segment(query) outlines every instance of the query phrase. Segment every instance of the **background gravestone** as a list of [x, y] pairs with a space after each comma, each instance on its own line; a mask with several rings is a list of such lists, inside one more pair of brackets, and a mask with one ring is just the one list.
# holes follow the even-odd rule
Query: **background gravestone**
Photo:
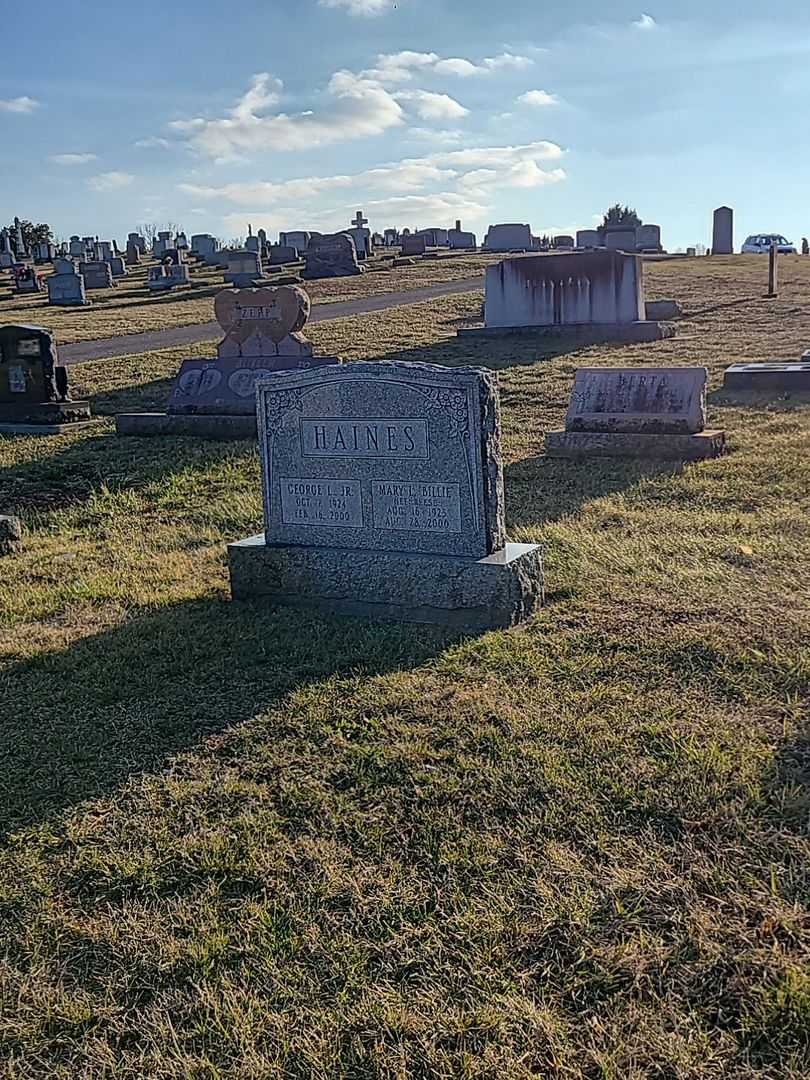
[[733, 240], [733, 210], [728, 207], [720, 207], [714, 211], [713, 222], [712, 254], [718, 255], [723, 254], [733, 254], [734, 249]]
[[356, 275], [363, 271], [358, 262], [355, 244], [351, 236], [344, 233], [338, 233], [313, 237], [306, 252], [303, 279], [312, 279]]
[[262, 462], [265, 534], [229, 547], [233, 597], [269, 594], [281, 602], [386, 618], [477, 627], [511, 625], [527, 617], [542, 598], [542, 562], [538, 546], [506, 544], [497, 377], [491, 372], [420, 364], [369, 362], [277, 376], [257, 383], [260, 455]]
[[25, 325], [7, 325], [0, 328], [0, 431], [13, 433], [18, 432], [57, 433], [67, 428], [96, 421], [91, 421], [89, 402], [70, 400], [67, 368], [60, 364], [53, 334], [45, 328]]
[[563, 432], [546, 432], [546, 455], [577, 458], [623, 456], [693, 460], [720, 455], [725, 447], [725, 432], [717, 430], [705, 431], [707, 370], [703, 367], [663, 368], [578, 368]]
[[302, 289], [290, 286], [236, 290], [225, 289], [218, 293], [215, 302], [215, 315], [226, 336], [218, 345], [216, 358], [198, 358], [184, 361], [172, 387], [167, 413], [119, 414], [116, 419], [117, 432], [122, 435], [191, 434], [217, 438], [251, 437], [256, 433], [255, 385], [258, 379], [280, 371], [299, 370], [338, 364], [337, 356], [314, 356], [312, 345], [302, 333], [310, 312], [310, 296]]

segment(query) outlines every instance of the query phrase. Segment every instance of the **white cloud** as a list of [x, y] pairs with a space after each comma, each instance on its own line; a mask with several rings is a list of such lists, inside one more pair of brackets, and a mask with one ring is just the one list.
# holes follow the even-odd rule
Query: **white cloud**
[[320, 6], [327, 8], [344, 8], [351, 16], [372, 16], [379, 15], [392, 8], [393, 4], [392, 0], [319, 0]]
[[479, 64], [464, 58], [441, 58], [437, 54], [405, 50], [398, 53], [388, 54], [380, 54], [376, 59], [374, 67], [362, 72], [362, 77], [372, 79], [386, 85], [394, 85], [412, 81], [415, 72], [445, 76], [449, 75], [464, 78], [480, 75], [488, 75], [505, 68], [523, 69], [532, 65], [533, 61], [527, 57], [505, 52], [495, 57], [483, 59]]
[[62, 153], [52, 155], [48, 158], [52, 163], [64, 166], [80, 166], [88, 163], [97, 160], [97, 155], [90, 153]]
[[465, 133], [457, 129], [436, 129], [420, 127], [410, 127], [407, 133], [410, 139], [417, 141], [426, 141], [436, 145], [452, 145], [461, 142], [465, 137]]
[[559, 104], [559, 98], [555, 95], [544, 90], [531, 90], [525, 92], [516, 99], [518, 103], [525, 104], [534, 107], [544, 107]]
[[331, 192], [344, 191], [370, 205], [369, 200], [392, 197], [409, 198], [434, 186], [456, 186], [457, 192], [443, 192], [455, 199], [483, 199], [487, 190], [497, 185], [502, 187], [529, 188], [561, 182], [567, 176], [562, 168], [542, 169], [540, 162], [560, 160], [564, 152], [555, 144], [542, 141], [530, 144], [440, 151], [426, 157], [405, 159], [350, 175], [296, 178], [279, 182], [235, 182], [219, 186], [208, 186], [185, 183], [178, 185], [179, 192], [196, 199], [225, 200], [234, 205], [251, 209], [272, 208], [278, 214], [282, 205], [287, 207], [287, 220], [313, 216], [312, 201]]
[[138, 140], [133, 144], [135, 148], [142, 149], [170, 149], [172, 144], [167, 139], [155, 136], [151, 136], [146, 138]]
[[464, 78], [479, 75], [487, 75], [504, 68], [524, 69], [532, 65], [533, 61], [528, 57], [507, 53], [503, 53], [493, 58], [484, 58], [479, 65], [463, 58], [451, 58], [440, 60], [434, 67], [434, 71], [439, 75], [448, 74], [454, 75]]
[[282, 112], [265, 115], [267, 109], [278, 103], [282, 84], [265, 72], [254, 76], [248, 90], [226, 117], [212, 120], [200, 118], [173, 121], [169, 126], [172, 130], [187, 137], [191, 147], [206, 156], [222, 161], [232, 160], [241, 153], [273, 149], [287, 151], [302, 150], [357, 138], [377, 135], [403, 122], [403, 110], [396, 100], [379, 83], [347, 71], [341, 71], [332, 75], [322, 107], [290, 115]]
[[28, 114], [39, 108], [41, 103], [31, 97], [25, 96], [21, 96], [13, 99], [0, 99], [0, 111], [21, 114]]
[[469, 111], [457, 101], [448, 95], [419, 90], [399, 91], [394, 96], [398, 102], [405, 102], [413, 105], [418, 116], [425, 121], [440, 121], [458, 119], [467, 115]]
[[657, 26], [657, 21], [650, 15], [643, 12], [638, 20], [633, 21], [632, 25], [638, 30], [647, 31], [654, 30]]
[[92, 190], [99, 192], [105, 192], [122, 189], [132, 184], [135, 178], [130, 174], [124, 172], [114, 171], [99, 174], [89, 179], [87, 183]]

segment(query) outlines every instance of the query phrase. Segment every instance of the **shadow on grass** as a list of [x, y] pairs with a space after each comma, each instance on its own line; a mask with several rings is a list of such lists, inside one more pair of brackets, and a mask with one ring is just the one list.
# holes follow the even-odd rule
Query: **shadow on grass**
[[538, 526], [563, 519], [577, 513], [587, 502], [636, 487], [640, 482], [679, 475], [685, 466], [679, 462], [616, 458], [592, 459], [587, 462], [546, 457], [542, 455], [512, 463], [504, 468], [508, 528]]
[[185, 469], [205, 470], [221, 461], [241, 455], [247, 457], [256, 455], [255, 442], [217, 442], [191, 438], [151, 438], [119, 437], [110, 432], [95, 435], [72, 442], [48, 455], [0, 469], [0, 503], [4, 513], [49, 512], [83, 503], [103, 487], [112, 493], [141, 490]]
[[141, 613], [121, 627], [79, 641], [62, 652], [46, 654], [7, 669], [1, 677], [5, 704], [0, 717], [0, 838], [14, 828], [38, 822], [81, 801], [109, 794], [133, 775], [166, 767], [168, 757], [197, 744], [203, 739], [269, 710], [292, 691], [336, 675], [373, 675], [418, 666], [461, 637], [460, 633], [429, 627], [382, 626], [351, 619], [333, 620], [270, 605], [213, 599], [188, 602]]
[[88, 396], [94, 415], [111, 416], [126, 412], [165, 412], [167, 407], [175, 379], [173, 375], [166, 378], [154, 380], [148, 383], [121, 388], [116, 390], [104, 391]]

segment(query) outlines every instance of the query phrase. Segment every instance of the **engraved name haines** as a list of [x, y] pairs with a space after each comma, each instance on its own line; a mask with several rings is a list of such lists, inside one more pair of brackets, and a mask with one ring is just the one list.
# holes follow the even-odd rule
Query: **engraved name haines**
[[400, 458], [426, 461], [429, 457], [429, 447], [427, 421], [421, 419], [350, 417], [338, 420], [326, 419], [300, 419], [301, 452], [304, 457], [351, 457]]

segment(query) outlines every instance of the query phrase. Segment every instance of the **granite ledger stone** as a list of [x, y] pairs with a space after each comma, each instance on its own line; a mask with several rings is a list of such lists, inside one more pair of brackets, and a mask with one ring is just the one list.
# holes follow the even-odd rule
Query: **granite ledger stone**
[[234, 597], [268, 593], [283, 602], [388, 618], [479, 626], [505, 626], [521, 620], [542, 600], [542, 559], [537, 546], [506, 544], [497, 375], [475, 369], [448, 369], [431, 365], [380, 362], [285, 374], [256, 384], [265, 527], [264, 537], [229, 546]]

